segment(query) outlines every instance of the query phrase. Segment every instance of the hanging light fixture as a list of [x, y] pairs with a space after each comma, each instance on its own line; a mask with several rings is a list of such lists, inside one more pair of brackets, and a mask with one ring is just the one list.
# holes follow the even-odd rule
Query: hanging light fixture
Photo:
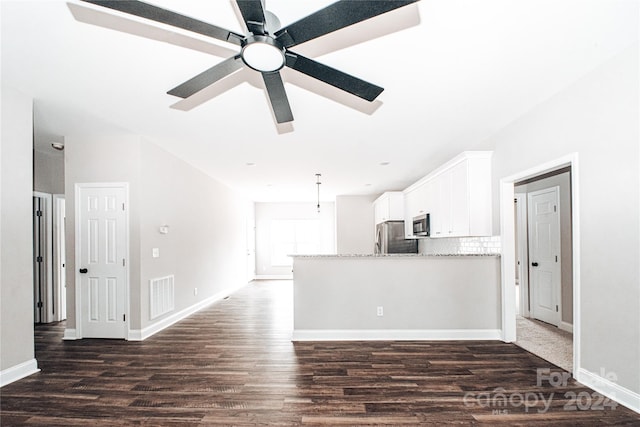
[[321, 184], [320, 180], [321, 174], [317, 173], [316, 176], [317, 194], [317, 212], [320, 213], [320, 184]]

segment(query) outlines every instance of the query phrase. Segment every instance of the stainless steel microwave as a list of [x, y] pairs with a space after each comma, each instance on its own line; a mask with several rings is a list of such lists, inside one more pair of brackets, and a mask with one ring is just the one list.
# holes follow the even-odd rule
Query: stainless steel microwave
[[430, 236], [430, 214], [428, 213], [413, 218], [413, 235], [416, 236], [426, 237]]

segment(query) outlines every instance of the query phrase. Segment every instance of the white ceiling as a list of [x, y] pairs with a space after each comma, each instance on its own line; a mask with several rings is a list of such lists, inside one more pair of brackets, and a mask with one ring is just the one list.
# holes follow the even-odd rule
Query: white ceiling
[[[295, 120], [292, 125], [276, 126], [258, 73], [244, 69], [183, 102], [165, 92], [236, 52], [237, 47], [83, 3], [58, 1], [2, 0], [2, 80], [35, 98], [36, 145], [47, 150], [51, 141], [78, 132], [80, 126], [100, 131], [113, 126], [144, 137], [258, 201], [314, 200], [316, 173], [322, 173], [322, 199], [331, 200], [335, 195], [372, 194], [403, 188], [463, 150], [488, 148], [485, 139], [638, 40], [638, 2], [631, 0], [424, 0], [291, 49], [338, 69], [386, 88], [373, 105], [289, 69], [282, 72]], [[245, 33], [233, 0], [149, 0], [148, 2], [239, 32]], [[267, 7], [286, 25], [327, 5], [332, 0], [267, 0]], [[141, 34], [152, 39], [102, 27], [106, 25]]]

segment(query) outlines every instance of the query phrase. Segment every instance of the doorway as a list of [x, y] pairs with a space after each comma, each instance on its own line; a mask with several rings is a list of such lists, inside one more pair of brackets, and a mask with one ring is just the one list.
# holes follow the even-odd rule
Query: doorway
[[[570, 361], [568, 370], [575, 373], [580, 368], [579, 341], [579, 259], [578, 208], [578, 155], [573, 154], [505, 178], [500, 181], [501, 229], [503, 251], [502, 274], [504, 341], [518, 343], [527, 333], [522, 331], [523, 319], [530, 323], [524, 325], [542, 328], [534, 331], [533, 336], [542, 336], [548, 332], [558, 334], [550, 339], [552, 344], [537, 343], [540, 348], [556, 346], [560, 339], [569, 337], [568, 352], [564, 352], [564, 358]], [[531, 223], [529, 203], [544, 202], [551, 213], [546, 219], [552, 218], [545, 226], [540, 219], [540, 230], [552, 227], [555, 212], [560, 216], [560, 249], [554, 249], [551, 243], [540, 236], [539, 249], [548, 249], [551, 268], [561, 269], [559, 276], [560, 290], [553, 285], [552, 274], [545, 273], [543, 278], [550, 279], [542, 285], [536, 282], [541, 260], [533, 259], [529, 243], [532, 234], [536, 233], [535, 225]], [[546, 306], [551, 317], [546, 317], [531, 306]], [[562, 178], [565, 182], [557, 190], [552, 190]], [[558, 202], [554, 203], [554, 191], [557, 191]], [[555, 256], [559, 254], [557, 264]], [[540, 212], [545, 211], [541, 205]], [[545, 197], [551, 200], [542, 201]]]
[[517, 334], [516, 344], [569, 371], [572, 371], [572, 333], [573, 328], [571, 232], [571, 170], [568, 166], [515, 184], [516, 218], [516, 245], [519, 264], [517, 270], [522, 285], [517, 286], [521, 292], [517, 302], [525, 306], [518, 311], [516, 325]]

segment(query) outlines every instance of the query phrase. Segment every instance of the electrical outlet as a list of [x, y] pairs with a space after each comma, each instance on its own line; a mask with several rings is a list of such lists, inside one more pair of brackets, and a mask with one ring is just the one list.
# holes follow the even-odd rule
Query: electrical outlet
[[377, 316], [382, 317], [384, 315], [383, 306], [378, 306], [377, 309]]
[[193, 292], [195, 297], [196, 295], [197, 297], [198, 291], [198, 289], [199, 288], [195, 287]]

